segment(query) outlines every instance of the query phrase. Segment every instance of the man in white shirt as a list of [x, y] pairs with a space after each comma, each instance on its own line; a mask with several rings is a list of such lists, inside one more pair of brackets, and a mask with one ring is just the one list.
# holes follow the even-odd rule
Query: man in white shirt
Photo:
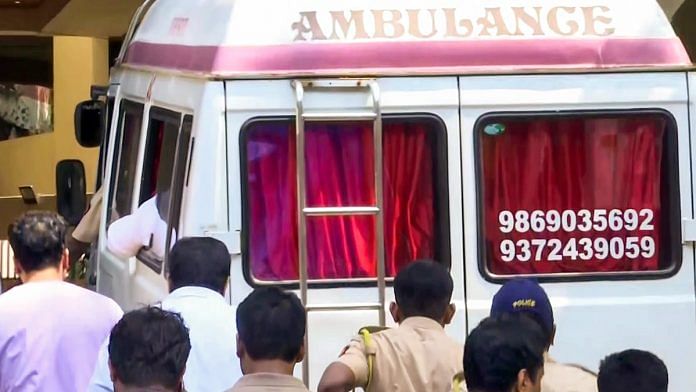
[[[235, 310], [225, 302], [223, 295], [228, 281], [230, 268], [230, 256], [226, 247], [223, 243], [215, 239], [204, 237], [180, 239], [172, 249], [168, 257], [170, 294], [162, 301], [161, 308], [181, 314], [189, 331], [192, 348], [186, 366], [184, 385], [188, 392], [210, 391], [215, 392], [225, 390], [233, 386], [242, 375], [236, 352], [236, 325]], [[109, 375], [107, 346], [103, 345], [88, 391], [92, 392], [113, 391], [113, 386]]]
[[144, 248], [153, 252], [160, 259], [164, 257], [166, 244], [167, 226], [167, 215], [169, 199], [169, 192], [165, 191], [154, 196], [146, 201], [132, 214], [124, 216], [115, 221], [108, 227], [107, 236], [107, 249], [119, 257], [125, 259], [136, 256], [140, 250]]
[[0, 392], [17, 391], [84, 391], [92, 374], [100, 345], [109, 335], [111, 329], [123, 314], [117, 304], [109, 298], [63, 281], [68, 268], [69, 253], [65, 248], [66, 224], [56, 213], [35, 211], [27, 213], [14, 222], [9, 231], [9, 238], [14, 254], [15, 267], [23, 283], [0, 296]]

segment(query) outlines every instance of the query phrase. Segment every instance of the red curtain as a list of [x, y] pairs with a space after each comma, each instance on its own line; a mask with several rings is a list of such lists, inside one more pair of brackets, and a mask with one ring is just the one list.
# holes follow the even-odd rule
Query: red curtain
[[[296, 192], [295, 129], [292, 123], [285, 121], [255, 123], [246, 131], [248, 223], [248, 251], [253, 275], [260, 280], [291, 280], [298, 278], [298, 250]], [[435, 254], [435, 200], [433, 131], [427, 123], [385, 121], [383, 143], [384, 228], [385, 232], [386, 270], [392, 277], [401, 266], [418, 258], [433, 258]], [[312, 206], [366, 206], [375, 204], [373, 169], [374, 165], [371, 123], [349, 123], [319, 124], [307, 124], [306, 141], [307, 205]], [[311, 217], [307, 224], [309, 278], [314, 279], [376, 277], [374, 216], [353, 217]]]
[[[521, 121], [502, 120], [499, 124], [489, 124], [503, 132], [479, 133], [482, 164], [482, 181], [485, 243], [488, 268], [492, 273], [503, 275], [536, 273], [659, 270], [660, 227], [666, 217], [660, 217], [664, 209], [661, 197], [664, 140], [666, 123], [664, 119], [655, 115], [633, 117], [584, 119], [580, 118], [549, 118]], [[580, 222], [578, 212], [584, 208], [594, 215], [596, 210], [650, 210], [654, 212], [653, 230], [641, 230], [625, 223], [621, 230], [594, 230], [602, 224], [589, 230], [551, 230], [502, 230], [501, 211], [541, 211], [546, 217], [549, 211], [567, 212]], [[610, 241], [614, 237], [620, 238], [615, 244], [625, 244], [628, 237], [653, 238], [656, 251], [651, 255], [648, 250], [637, 257], [598, 257], [596, 249], [592, 249], [594, 256], [588, 259], [582, 259], [571, 252], [560, 259], [550, 260], [550, 247], [543, 248], [537, 260], [536, 248], [532, 247], [530, 261], [516, 259], [504, 261], [503, 242], [510, 239], [515, 245], [515, 251], [518, 255], [526, 251], [516, 244], [522, 239], [522, 247], [533, 240], [540, 242], [553, 240], [565, 247], [571, 239], [574, 243], [584, 237], [583, 244], [596, 244], [597, 239]], [[617, 254], [630, 252], [617, 246]]]

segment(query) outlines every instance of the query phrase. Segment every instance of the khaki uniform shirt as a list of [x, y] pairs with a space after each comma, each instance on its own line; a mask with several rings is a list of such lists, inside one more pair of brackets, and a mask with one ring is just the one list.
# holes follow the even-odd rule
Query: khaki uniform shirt
[[365, 388], [368, 380], [368, 352], [374, 352], [373, 375], [367, 392], [376, 391], [450, 392], [453, 376], [462, 371], [463, 355], [463, 345], [448, 336], [441, 325], [432, 319], [421, 317], [410, 317], [403, 321], [398, 328], [389, 329], [372, 334], [372, 343], [370, 348], [365, 347], [362, 336], [354, 337], [338, 361], [349, 367], [354, 374], [357, 386]]
[[91, 199], [89, 208], [72, 233], [72, 237], [78, 241], [85, 243], [92, 243], [97, 239], [99, 232], [99, 227], [102, 208], [103, 191], [103, 187], [95, 192]]
[[304, 392], [310, 392], [301, 381], [291, 376], [272, 373], [257, 373], [246, 375], [239, 379], [235, 385], [226, 392], [283, 392], [287, 391]]
[[597, 392], [597, 378], [595, 374], [579, 366], [558, 363], [547, 356], [545, 361], [544, 370], [544, 375], [542, 379], [542, 392]]

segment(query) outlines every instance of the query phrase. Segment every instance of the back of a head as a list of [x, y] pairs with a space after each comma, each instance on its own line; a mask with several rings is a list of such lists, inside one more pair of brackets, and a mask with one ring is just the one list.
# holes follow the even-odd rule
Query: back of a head
[[599, 392], [623, 392], [627, 391], [636, 392], [667, 392], [668, 388], [668, 371], [663, 361], [650, 352], [632, 349], [621, 352], [612, 354], [608, 356], [601, 362], [597, 382]]
[[250, 358], [254, 360], [273, 359], [281, 359], [287, 362], [293, 362], [298, 356], [303, 346], [306, 323], [306, 316], [304, 308], [297, 296], [291, 292], [286, 292], [274, 287], [257, 288], [243, 301], [239, 305], [237, 309], [237, 328], [239, 338], [243, 343]]
[[536, 281], [526, 278], [516, 278], [508, 281], [500, 288], [493, 298], [491, 307], [490, 316], [497, 316], [506, 313], [520, 313], [525, 314], [530, 317], [539, 324], [545, 335], [548, 346], [552, 343], [554, 331], [554, 319], [553, 310], [549, 299], [545, 291]]
[[181, 382], [191, 347], [188, 331], [182, 319], [178, 314], [163, 310], [157, 307], [146, 307], [126, 314], [112, 329], [108, 348], [110, 365], [117, 381], [128, 387], [149, 387], [158, 386], [174, 390]]
[[499, 316], [486, 318], [476, 327], [466, 339], [464, 351], [464, 375], [468, 390], [486, 392], [509, 392], [514, 386], [521, 370], [525, 369], [533, 380], [542, 369], [544, 361], [545, 340], [542, 330], [536, 323], [525, 316], [514, 314], [503, 314]]
[[438, 262], [421, 260], [411, 263], [399, 271], [394, 281], [394, 290], [396, 302], [405, 317], [420, 316], [438, 320], [443, 318], [451, 299], [453, 288], [453, 282], [448, 270]]
[[49, 267], [56, 267], [60, 264], [65, 248], [66, 223], [57, 213], [45, 211], [31, 211], [20, 216], [9, 228], [8, 237], [15, 256], [24, 271], [29, 272], [40, 270]]
[[219, 292], [223, 292], [230, 272], [230, 255], [225, 244], [216, 239], [208, 237], [190, 237], [180, 239], [173, 247], [169, 255], [169, 276], [172, 286], [172, 290], [187, 286], [204, 287]]

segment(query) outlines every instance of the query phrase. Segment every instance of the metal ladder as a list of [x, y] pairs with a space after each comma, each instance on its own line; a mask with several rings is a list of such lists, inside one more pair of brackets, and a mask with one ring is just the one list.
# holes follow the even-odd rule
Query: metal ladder
[[[383, 215], [383, 188], [382, 141], [382, 121], [380, 103], [380, 90], [376, 81], [359, 79], [341, 79], [337, 80], [293, 80], [296, 98], [296, 162], [298, 217], [299, 278], [301, 299], [307, 313], [321, 311], [377, 310], [379, 314], [379, 326], [385, 326], [385, 261]], [[306, 229], [308, 217], [346, 216], [375, 216], [375, 234], [376, 246], [378, 303], [308, 304], [308, 291], [307, 238]], [[306, 194], [305, 139], [305, 123], [315, 122], [373, 121], [374, 171], [375, 206], [308, 207]], [[369, 90], [373, 106], [373, 111], [347, 112], [304, 112], [304, 95], [307, 90], [322, 91], [352, 91]], [[309, 330], [305, 336], [306, 353], [303, 362], [303, 382], [309, 386]]]

